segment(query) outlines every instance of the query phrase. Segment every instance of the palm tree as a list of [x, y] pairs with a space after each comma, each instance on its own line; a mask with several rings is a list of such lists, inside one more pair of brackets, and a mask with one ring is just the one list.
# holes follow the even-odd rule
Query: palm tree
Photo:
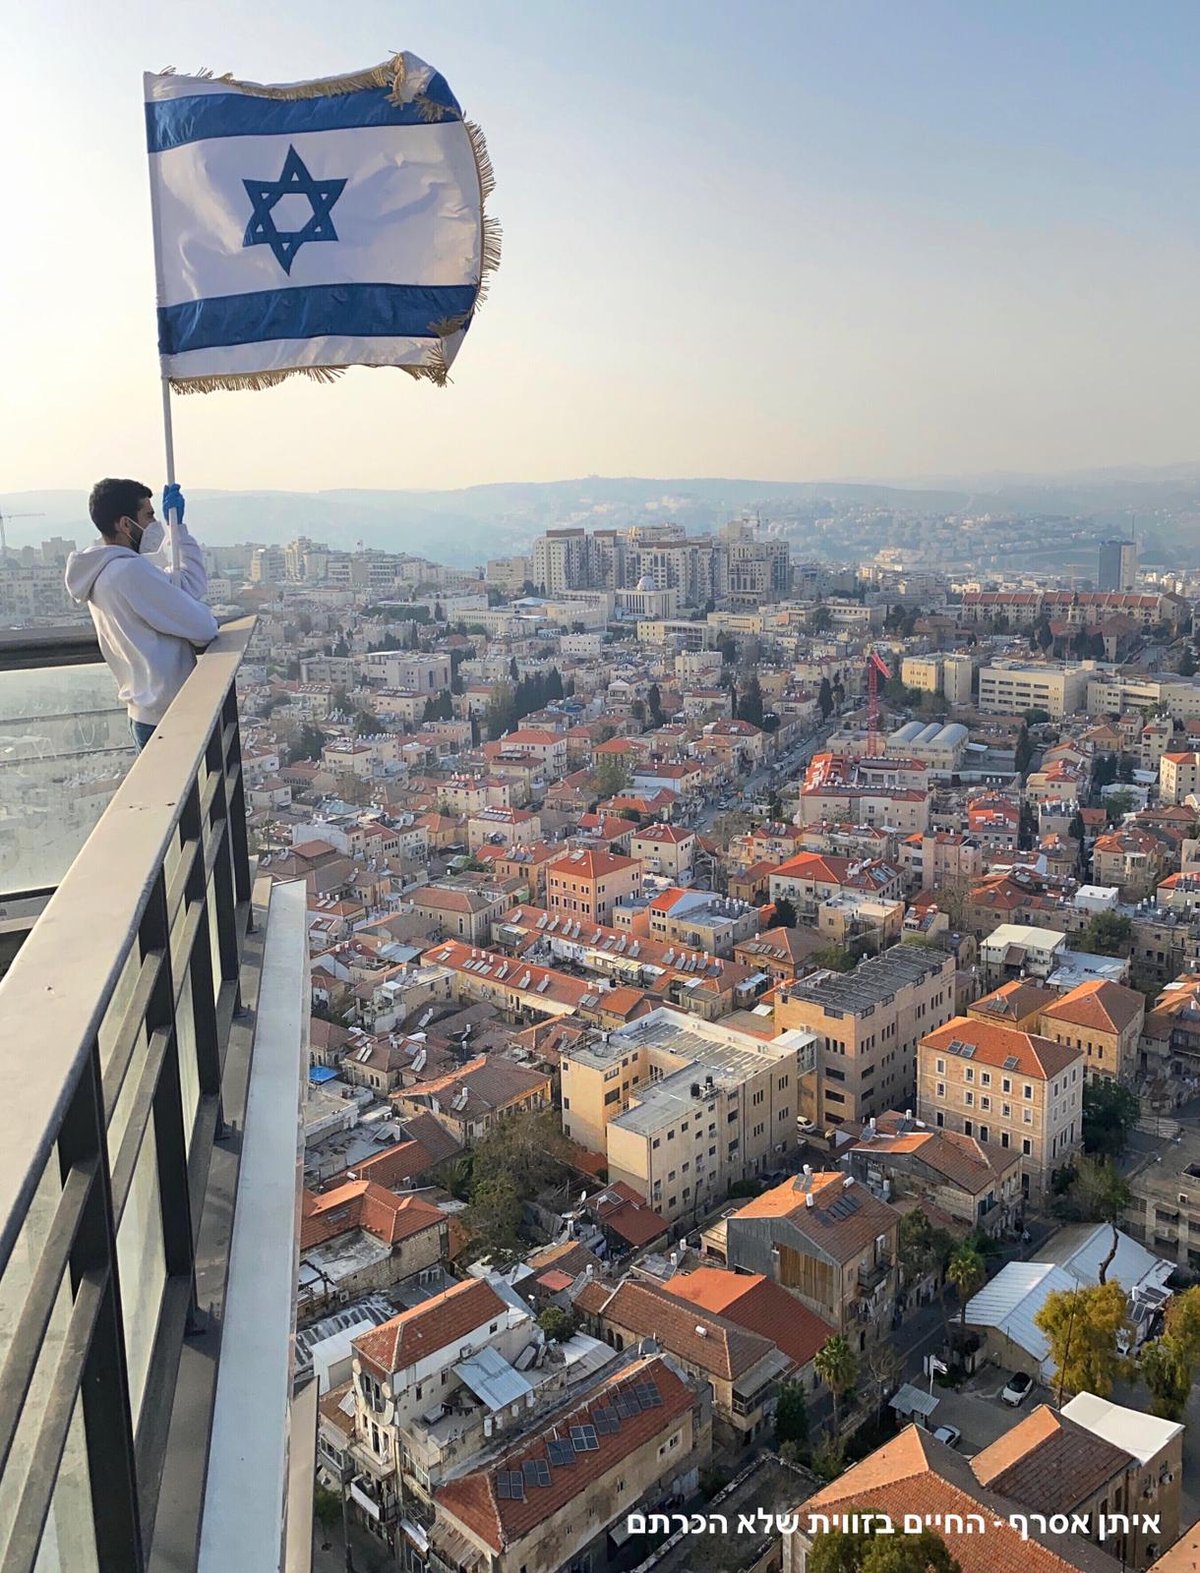
[[962, 1336], [962, 1341], [965, 1346], [966, 1334], [966, 1311], [968, 1301], [986, 1279], [986, 1268], [984, 1259], [971, 1241], [967, 1240], [958, 1247], [950, 1258], [946, 1272], [948, 1279], [954, 1283], [959, 1295]]
[[849, 1344], [843, 1335], [837, 1333], [823, 1345], [814, 1358], [814, 1371], [828, 1386], [832, 1396], [835, 1433], [840, 1429], [839, 1404], [840, 1397], [853, 1385], [857, 1375], [857, 1360]]

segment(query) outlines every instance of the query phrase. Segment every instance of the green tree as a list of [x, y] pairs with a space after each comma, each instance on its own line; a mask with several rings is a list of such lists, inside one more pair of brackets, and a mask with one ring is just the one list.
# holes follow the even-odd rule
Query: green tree
[[1124, 1289], [1116, 1282], [1050, 1293], [1035, 1316], [1035, 1324], [1048, 1338], [1050, 1359], [1058, 1373], [1057, 1385], [1059, 1400], [1066, 1393], [1090, 1392], [1104, 1399], [1110, 1396], [1117, 1378], [1126, 1370], [1126, 1363], [1119, 1350], [1116, 1336], [1126, 1325], [1127, 1301]]
[[775, 1413], [775, 1442], [777, 1449], [790, 1442], [802, 1448], [807, 1442], [809, 1435], [809, 1423], [805, 1391], [802, 1382], [785, 1381], [780, 1388]]
[[1132, 925], [1130, 917], [1114, 912], [1096, 912], [1087, 922], [1079, 936], [1079, 949], [1090, 953], [1111, 956], [1127, 955], [1132, 936]]
[[[952, 1556], [945, 1542], [935, 1530], [927, 1528], [916, 1534], [876, 1534], [873, 1528], [865, 1530], [832, 1529], [817, 1535], [806, 1560], [807, 1573], [961, 1573], [960, 1565]], [[873, 1517], [866, 1509], [839, 1509], [842, 1522], [865, 1518], [869, 1524]]]
[[1119, 1244], [1118, 1220], [1132, 1200], [1128, 1182], [1111, 1161], [1085, 1156], [1078, 1160], [1070, 1194], [1073, 1201], [1083, 1216], [1108, 1223], [1111, 1230], [1110, 1248], [1098, 1268], [1098, 1283], [1104, 1286], [1108, 1269], [1115, 1257]]
[[899, 1232], [898, 1260], [906, 1287], [913, 1287], [932, 1274], [936, 1274], [936, 1286], [946, 1342], [950, 1344], [950, 1330], [945, 1301], [943, 1276], [946, 1265], [954, 1250], [954, 1240], [948, 1231], [935, 1227], [926, 1213], [920, 1208], [915, 1208], [902, 1216]]
[[786, 928], [795, 928], [797, 923], [797, 914], [793, 903], [786, 897], [781, 897], [774, 902], [776, 926]]
[[832, 688], [828, 677], [822, 677], [818, 692], [817, 700], [822, 722], [826, 721], [834, 708], [834, 702]]
[[808, 617], [808, 625], [812, 634], [819, 635], [826, 633], [832, 627], [833, 619], [830, 608], [822, 604], [817, 604]]
[[986, 1265], [982, 1256], [971, 1241], [967, 1239], [951, 1255], [946, 1268], [946, 1277], [955, 1285], [960, 1303], [960, 1318], [961, 1336], [964, 1343], [966, 1336], [966, 1313], [968, 1301], [986, 1280]]
[[751, 675], [738, 704], [735, 717], [761, 728], [763, 723], [764, 707], [761, 685], [756, 673]]
[[815, 967], [843, 973], [853, 970], [856, 962], [852, 954], [843, 947], [833, 944], [822, 948], [812, 953], [811, 959]]
[[516, 723], [514, 693], [512, 686], [505, 682], [498, 682], [493, 685], [483, 720], [484, 729], [490, 741], [496, 741]]
[[657, 729], [664, 724], [665, 718], [662, 708], [661, 693], [657, 683], [652, 683], [647, 694], [647, 706], [651, 727]]
[[615, 753], [606, 753], [601, 758], [593, 773], [592, 779], [593, 785], [602, 800], [618, 795], [626, 789], [630, 781], [629, 767], [623, 754]]
[[1188, 1361], [1193, 1364], [1200, 1360], [1200, 1287], [1193, 1287], [1176, 1294], [1169, 1302], [1165, 1314], [1166, 1333], [1183, 1352]]
[[519, 1229], [522, 1217], [521, 1200], [514, 1182], [504, 1174], [474, 1182], [471, 1199], [461, 1214], [462, 1221], [479, 1255], [488, 1257], [497, 1263], [505, 1263], [516, 1256], [520, 1249]]
[[851, 1346], [843, 1335], [835, 1334], [817, 1352], [813, 1361], [814, 1371], [829, 1388], [833, 1404], [834, 1435], [840, 1434], [840, 1399], [854, 1384], [857, 1377], [857, 1361]]
[[544, 1308], [537, 1318], [537, 1323], [550, 1342], [563, 1343], [569, 1340], [578, 1329], [578, 1318], [574, 1312], [554, 1304], [550, 1304]]
[[1185, 645], [1178, 667], [1178, 674], [1182, 677], [1189, 678], [1195, 676], [1197, 671], [1197, 664], [1191, 646]]
[[1034, 707], [1025, 711], [1023, 719], [1027, 726], [1033, 726], [1048, 723], [1052, 720], [1050, 713], [1043, 708]]
[[1167, 1420], [1178, 1421], [1183, 1419], [1192, 1387], [1193, 1367], [1181, 1348], [1167, 1335], [1149, 1342], [1142, 1348], [1138, 1361], [1138, 1374], [1150, 1394], [1152, 1414]]
[[302, 761], [315, 761], [320, 759], [327, 737], [320, 729], [310, 723], [303, 723], [300, 728], [298, 736], [288, 749], [287, 760], [290, 765]]
[[330, 1533], [341, 1523], [343, 1516], [343, 1501], [340, 1494], [317, 1483], [314, 1489], [314, 1517], [321, 1529], [323, 1537], [322, 1549], [327, 1551], [331, 1548]]
[[1082, 1097], [1082, 1138], [1084, 1153], [1115, 1158], [1123, 1152], [1140, 1115], [1140, 1103], [1136, 1094], [1108, 1077], [1098, 1077], [1085, 1082]]
[[1023, 721], [1017, 740], [1014, 752], [1014, 767], [1023, 779], [1028, 773], [1034, 753], [1034, 746], [1030, 738], [1027, 726]]
[[1117, 824], [1130, 812], [1136, 807], [1136, 795], [1130, 791], [1119, 790], [1106, 794], [1104, 801], [1104, 805], [1110, 824]]
[[724, 665], [732, 665], [736, 662], [737, 650], [736, 642], [727, 631], [722, 631], [717, 637], [713, 647], [722, 653], [722, 661]]

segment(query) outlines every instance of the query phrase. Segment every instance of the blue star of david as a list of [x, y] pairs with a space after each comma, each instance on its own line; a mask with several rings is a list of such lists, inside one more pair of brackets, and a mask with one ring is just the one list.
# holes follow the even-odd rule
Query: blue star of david
[[[244, 235], [243, 246], [268, 245], [282, 268], [290, 275], [292, 264], [301, 246], [309, 241], [338, 241], [330, 214], [347, 184], [347, 179], [314, 180], [294, 146], [290, 146], [280, 178], [273, 182], [242, 180], [253, 210]], [[301, 229], [290, 231], [278, 231], [272, 215], [275, 205], [286, 195], [306, 196], [311, 206], [312, 216]]]

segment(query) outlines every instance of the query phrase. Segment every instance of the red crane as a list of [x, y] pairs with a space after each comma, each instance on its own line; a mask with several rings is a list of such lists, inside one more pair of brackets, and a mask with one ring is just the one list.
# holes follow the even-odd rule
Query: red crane
[[880, 703], [879, 698], [879, 680], [882, 675], [883, 681], [889, 681], [893, 675], [891, 669], [876, 650], [872, 649], [867, 656], [868, 716], [867, 757], [874, 758], [878, 756], [880, 743], [879, 732]]

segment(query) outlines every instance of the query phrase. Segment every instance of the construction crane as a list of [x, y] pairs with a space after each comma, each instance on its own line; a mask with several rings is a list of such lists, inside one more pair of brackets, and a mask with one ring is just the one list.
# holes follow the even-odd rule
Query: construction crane
[[868, 716], [867, 758], [878, 758], [880, 742], [879, 731], [880, 704], [879, 695], [879, 682], [881, 675], [885, 682], [892, 678], [892, 671], [877, 650], [872, 649], [867, 656]]
[[15, 519], [25, 519], [35, 517], [45, 517], [43, 513], [6, 514], [0, 509], [0, 561], [7, 560], [8, 550], [6, 528], [7, 523]]

